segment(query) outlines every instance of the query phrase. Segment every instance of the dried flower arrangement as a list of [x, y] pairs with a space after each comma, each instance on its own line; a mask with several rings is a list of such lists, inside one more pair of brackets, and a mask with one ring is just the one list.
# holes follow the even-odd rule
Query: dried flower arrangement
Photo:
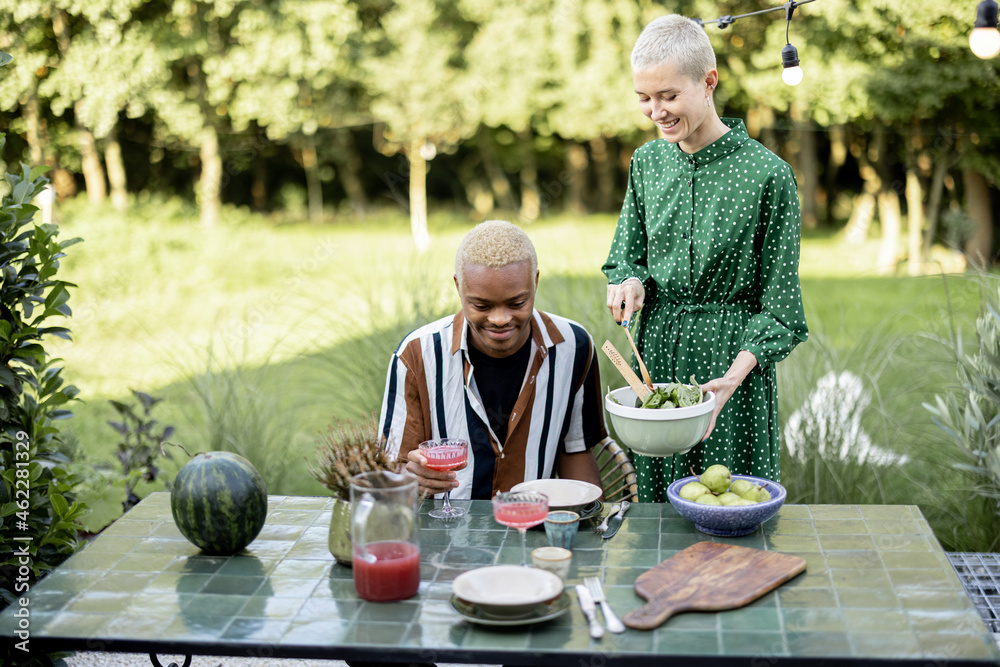
[[396, 460], [386, 452], [386, 442], [377, 429], [377, 420], [373, 419], [365, 422], [347, 421], [330, 426], [327, 433], [322, 435], [316, 450], [316, 464], [307, 461], [309, 470], [313, 477], [340, 499], [348, 500], [350, 496], [350, 481], [354, 475], [364, 472], [384, 470], [389, 471], [396, 471]]

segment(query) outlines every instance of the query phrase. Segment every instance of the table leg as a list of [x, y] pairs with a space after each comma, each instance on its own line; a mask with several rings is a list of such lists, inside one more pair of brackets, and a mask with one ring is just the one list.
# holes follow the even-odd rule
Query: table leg
[[[150, 659], [154, 667], [163, 667], [157, 657], [155, 653], [149, 653]], [[191, 663], [192, 659], [192, 655], [188, 654], [185, 657], [184, 663], [180, 667], [189, 667]], [[176, 663], [172, 662], [167, 665], [167, 667], [178, 667]]]

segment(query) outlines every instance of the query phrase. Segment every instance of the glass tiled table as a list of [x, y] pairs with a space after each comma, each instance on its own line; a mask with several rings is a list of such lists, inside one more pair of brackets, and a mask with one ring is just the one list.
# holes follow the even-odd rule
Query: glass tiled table
[[[31, 651], [78, 650], [273, 657], [564, 665], [637, 665], [641, 664], [758, 665], [789, 664], [858, 665], [863, 663], [981, 665], [1000, 663], [1000, 652], [919, 510], [909, 506], [788, 505], [753, 535], [728, 540], [735, 544], [799, 555], [809, 563], [806, 572], [744, 608], [721, 612], [679, 614], [653, 631], [637, 631], [591, 640], [573, 592], [571, 612], [541, 624], [513, 628], [482, 626], [467, 622], [449, 605], [452, 579], [473, 566], [520, 562], [519, 534], [495, 523], [489, 501], [455, 502], [470, 507], [469, 515], [451, 525], [426, 517], [429, 501], [421, 507], [422, 582], [417, 597], [398, 603], [367, 603], [356, 596], [349, 568], [334, 564], [327, 546], [329, 498], [271, 496], [266, 527], [244, 553], [231, 557], [205, 557], [179, 534], [171, 518], [168, 493], [153, 493], [29, 591]], [[635, 504], [617, 536], [605, 542], [585, 527], [577, 536], [569, 585], [589, 575], [602, 576], [610, 602], [620, 617], [644, 603], [631, 588], [636, 576], [686, 547], [708, 538], [667, 505]], [[0, 638], [16, 636], [15, 604], [0, 614]], [[547, 543], [543, 530], [528, 530], [529, 549]]]

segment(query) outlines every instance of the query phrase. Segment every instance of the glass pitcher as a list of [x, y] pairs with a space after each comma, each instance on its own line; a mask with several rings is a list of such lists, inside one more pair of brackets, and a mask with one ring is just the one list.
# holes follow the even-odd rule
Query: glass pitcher
[[353, 550], [353, 575], [356, 591], [363, 599], [373, 601], [394, 601], [412, 597], [419, 587], [420, 551], [416, 536], [418, 493], [418, 480], [413, 474], [378, 471], [358, 474], [352, 478], [350, 492], [352, 508], [351, 527]]

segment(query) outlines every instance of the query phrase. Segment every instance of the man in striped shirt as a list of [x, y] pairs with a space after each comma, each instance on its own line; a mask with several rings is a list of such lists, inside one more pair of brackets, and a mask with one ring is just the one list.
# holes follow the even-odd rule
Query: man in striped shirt
[[[533, 309], [538, 280], [537, 257], [528, 235], [508, 221], [487, 221], [476, 226], [463, 239], [456, 254], [454, 278], [463, 310], [417, 329], [403, 339], [390, 362], [379, 428], [387, 440], [389, 451], [419, 478], [422, 493], [438, 494], [450, 489], [452, 499], [488, 499], [520, 482], [556, 476], [602, 484], [591, 448], [607, 436], [600, 397], [600, 377], [594, 343], [585, 328], [570, 320]], [[447, 437], [469, 440], [469, 465], [453, 471], [430, 471], [417, 446], [423, 441]]]

